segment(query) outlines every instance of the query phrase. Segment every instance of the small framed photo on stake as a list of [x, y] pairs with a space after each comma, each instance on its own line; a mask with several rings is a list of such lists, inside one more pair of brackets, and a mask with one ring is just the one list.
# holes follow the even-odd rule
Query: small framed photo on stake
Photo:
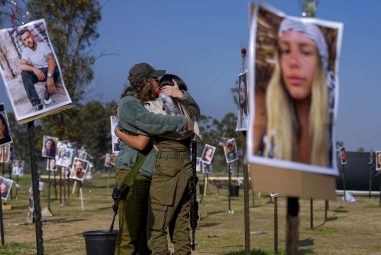
[[224, 150], [225, 157], [228, 164], [233, 162], [237, 160], [238, 160], [238, 156], [237, 149], [236, 140], [233, 138], [226, 141], [223, 146]]
[[8, 163], [10, 162], [11, 146], [10, 144], [6, 144], [0, 147], [0, 162], [3, 163]]
[[78, 150], [77, 151], [77, 157], [81, 159], [86, 160], [88, 154], [85, 149], [80, 149]]
[[43, 139], [42, 156], [42, 157], [54, 159], [56, 157], [57, 151], [58, 138], [45, 135], [44, 135]]
[[112, 155], [108, 153], [105, 155], [105, 159], [104, 166], [107, 167], [112, 167]]
[[376, 170], [379, 171], [381, 170], [381, 151], [377, 151], [375, 152], [376, 158]]
[[112, 152], [118, 154], [120, 150], [120, 140], [116, 135], [114, 131], [118, 124], [118, 120], [119, 121], [117, 116], [110, 116], [111, 129], [112, 147]]
[[374, 156], [373, 155], [374, 153], [372, 149], [369, 153], [368, 164], [369, 165], [371, 165], [369, 166], [373, 165], [373, 158]]
[[343, 165], [347, 164], [347, 154], [346, 150], [344, 146], [341, 146], [339, 152], [340, 152], [340, 156], [341, 164]]
[[249, 118], [249, 111], [248, 96], [247, 75], [247, 70], [246, 70], [238, 75], [238, 87], [239, 91], [238, 104], [239, 104], [236, 131], [246, 131], [248, 126]]
[[62, 111], [71, 107], [72, 102], [64, 83], [60, 66], [49, 37], [46, 24], [44, 19], [39, 19], [17, 27], [7, 28], [0, 30], [0, 44], [2, 55], [0, 59], [0, 72], [18, 124], [22, 124], [49, 115]]
[[13, 180], [0, 176], [0, 184], [1, 198], [3, 201], [7, 201], [8, 198], [13, 184]]
[[[336, 152], [334, 146], [334, 127], [337, 111], [339, 59], [343, 28], [343, 23], [308, 17], [308, 18], [290, 16], [271, 6], [262, 3], [256, 6], [253, 18], [251, 20], [249, 39], [248, 69], [250, 73], [248, 77], [250, 113], [247, 140], [247, 160], [256, 191], [267, 192], [278, 192], [284, 195], [302, 197], [335, 199], [335, 177], [339, 174], [336, 162]], [[278, 179], [290, 180], [288, 186], [278, 183]], [[303, 54], [298, 54], [299, 45], [303, 40]], [[306, 64], [301, 64], [304, 60], [309, 62], [308, 69]], [[330, 186], [323, 191], [321, 187], [326, 185]]]
[[196, 162], [196, 172], [201, 172], [201, 166], [202, 162], [200, 157], [197, 157]]
[[52, 159], [48, 158], [46, 161], [46, 170], [49, 171], [55, 171], [53, 172], [57, 171], [56, 159]]
[[74, 159], [70, 175], [69, 177], [72, 179], [74, 179], [83, 182], [84, 179], [86, 175], [86, 173], [89, 167], [89, 161], [78, 158], [74, 158]]
[[70, 166], [72, 162], [74, 154], [74, 149], [69, 147], [68, 148], [66, 144], [62, 144], [61, 147], [58, 148], [58, 157], [56, 160], [56, 165], [63, 167], [67, 167], [66, 168]]
[[213, 172], [212, 164], [209, 164], [202, 162], [202, 173], [209, 174]]
[[20, 177], [24, 175], [24, 161], [22, 160], [14, 160], [12, 166], [12, 175], [14, 176], [18, 176]]
[[211, 164], [216, 148], [216, 147], [207, 144], [206, 143], [202, 154], [201, 161], [207, 164]]
[[4, 106], [3, 104], [0, 104], [0, 146], [7, 144], [12, 143], [12, 139], [8, 120], [7, 115], [5, 111]]

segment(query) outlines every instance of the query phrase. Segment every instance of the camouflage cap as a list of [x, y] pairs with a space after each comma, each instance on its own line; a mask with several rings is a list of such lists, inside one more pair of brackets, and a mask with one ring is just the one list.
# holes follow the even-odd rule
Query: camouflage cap
[[165, 74], [165, 70], [156, 70], [150, 65], [146, 63], [138, 63], [140, 64], [136, 64], [129, 70], [128, 75], [128, 80], [129, 80], [131, 84], [142, 81], [147, 78], [151, 77], [154, 78], [158, 78], [164, 75]]

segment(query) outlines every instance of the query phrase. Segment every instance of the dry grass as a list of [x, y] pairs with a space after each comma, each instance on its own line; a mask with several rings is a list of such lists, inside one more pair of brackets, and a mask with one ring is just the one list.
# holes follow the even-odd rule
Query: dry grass
[[[353, 203], [330, 202], [330, 209], [328, 213], [329, 220], [324, 223], [324, 201], [314, 201], [314, 228], [310, 229], [310, 200], [300, 199], [300, 223], [299, 232], [300, 254], [353, 254], [357, 255], [366, 254], [381, 254], [381, 223], [379, 223], [380, 208], [378, 204], [378, 198], [356, 197], [357, 201]], [[43, 225], [43, 234], [45, 254], [49, 255], [68, 254], [74, 255], [85, 254], [85, 244], [82, 233], [91, 230], [105, 230], [109, 228], [112, 217], [112, 200], [110, 196], [111, 188], [107, 189], [107, 174], [87, 182], [83, 190], [85, 202], [85, 211], [81, 211], [80, 200], [76, 195], [71, 195], [70, 205], [62, 206], [59, 202], [59, 192], [55, 201], [55, 195], [53, 190], [51, 208], [54, 216], [46, 218]], [[198, 229], [196, 235], [197, 246], [195, 254], [223, 254], [227, 255], [244, 254], [244, 236], [243, 193], [241, 189], [239, 197], [232, 198], [231, 207], [234, 211], [233, 215], [228, 214], [228, 205], [227, 190], [220, 189], [218, 195], [215, 187], [209, 186], [208, 195], [204, 197], [200, 209], [201, 219], [198, 224]], [[6, 246], [0, 248], [0, 254], [8, 255], [27, 254], [36, 254], [35, 235], [35, 227], [31, 224], [25, 224], [28, 209], [27, 188], [31, 176], [24, 176], [20, 182], [23, 188], [19, 191], [18, 199], [8, 200], [13, 209], [3, 211]], [[269, 202], [269, 197], [255, 195], [255, 205], [250, 196], [250, 226], [251, 234], [250, 238], [252, 254], [273, 254], [273, 242], [274, 204]], [[278, 201], [279, 249], [279, 254], [284, 254], [285, 246], [285, 222], [286, 202], [285, 198], [280, 197]], [[47, 184], [41, 198], [41, 208], [47, 207]]]

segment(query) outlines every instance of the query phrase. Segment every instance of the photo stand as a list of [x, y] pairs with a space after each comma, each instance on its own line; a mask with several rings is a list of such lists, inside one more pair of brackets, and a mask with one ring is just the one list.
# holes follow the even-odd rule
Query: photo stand
[[28, 125], [28, 132], [30, 149], [31, 161], [32, 183], [34, 210], [33, 215], [34, 213], [34, 219], [36, 231], [37, 249], [37, 255], [43, 255], [44, 248], [43, 245], [42, 223], [42, 219], [40, 201], [40, 195], [39, 186], [37, 161], [35, 155], [36, 147], [35, 142], [34, 121], [30, 121], [27, 125]]
[[229, 215], [233, 215], [234, 214], [234, 210], [231, 207], [231, 182], [232, 172], [232, 168], [231, 163], [228, 163], [228, 213]]
[[80, 200], [81, 207], [82, 211], [86, 210], [84, 208], [84, 202], [82, 186], [82, 182], [78, 180], [74, 180], [73, 188], [72, 190], [72, 194], [74, 194], [77, 189], [77, 185], [78, 187], [78, 193]]
[[[42, 212], [42, 216], [45, 217], [52, 217], [53, 215], [51, 208], [51, 180], [51, 172], [49, 169], [48, 174], [48, 196], [47, 207], [43, 208]], [[50, 158], [47, 158], [47, 165], [51, 166], [50, 165]]]
[[1, 189], [0, 192], [0, 220], [1, 242], [2, 246], [5, 246], [5, 238], [4, 229], [3, 212], [3, 205], [1, 197]]

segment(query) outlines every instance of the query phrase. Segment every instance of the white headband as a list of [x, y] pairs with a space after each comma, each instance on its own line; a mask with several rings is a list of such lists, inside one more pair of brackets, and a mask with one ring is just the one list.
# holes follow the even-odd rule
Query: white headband
[[278, 35], [279, 36], [281, 36], [285, 31], [292, 30], [300, 32], [304, 34], [309, 38], [314, 41], [319, 52], [324, 70], [327, 72], [328, 70], [328, 51], [326, 42], [324, 36], [321, 31], [316, 25], [307, 23], [303, 23], [302, 21], [285, 18], [281, 23], [279, 28]]

